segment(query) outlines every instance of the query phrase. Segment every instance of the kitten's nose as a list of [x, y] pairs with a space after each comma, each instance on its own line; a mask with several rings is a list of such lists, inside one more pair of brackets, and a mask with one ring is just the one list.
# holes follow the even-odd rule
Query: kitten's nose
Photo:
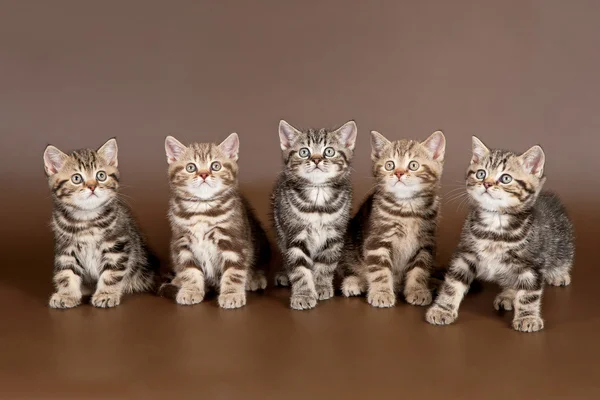
[[491, 182], [485, 181], [483, 184], [486, 189], [491, 188], [489, 187], [493, 186], [493, 183]]
[[322, 160], [323, 159], [319, 157], [315, 157], [313, 159], [312, 157], [312, 161], [316, 164], [314, 165], [318, 165]]
[[88, 185], [88, 187], [92, 192], [93, 193], [96, 187], [96, 185]]
[[209, 174], [207, 173], [201, 173], [199, 174], [202, 179], [205, 180], [207, 179], [205, 178], [207, 178]]
[[401, 170], [397, 170], [396, 169], [395, 174], [399, 180], [405, 173], [405, 171]]

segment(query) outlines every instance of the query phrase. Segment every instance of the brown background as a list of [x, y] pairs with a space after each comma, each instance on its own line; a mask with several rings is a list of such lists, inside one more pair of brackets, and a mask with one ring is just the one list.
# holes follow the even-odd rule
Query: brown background
[[[599, 398], [598, 372], [600, 314], [597, 309], [596, 227], [600, 223], [598, 173], [600, 66], [600, 4], [596, 1], [275, 1], [14, 1], [0, 1], [0, 141], [2, 274], [0, 280], [0, 392], [3, 398], [143, 398], [173, 396], [218, 399], [257, 398], [371, 398], [445, 395], [449, 398]], [[571, 211], [578, 234], [576, 270], [572, 287], [547, 289], [544, 306], [547, 330], [537, 334], [520, 334], [509, 329], [510, 315], [499, 316], [492, 309], [493, 285], [467, 297], [457, 324], [442, 329], [424, 323], [424, 310], [401, 303], [392, 310], [374, 310], [362, 299], [334, 299], [307, 313], [287, 310], [287, 292], [281, 289], [249, 297], [249, 307], [235, 311], [219, 311], [214, 299], [194, 307], [182, 307], [148, 295], [129, 297], [115, 310], [96, 310], [87, 305], [65, 312], [47, 309], [46, 302], [51, 291], [52, 239], [48, 226], [51, 204], [43, 172], [42, 151], [49, 142], [64, 150], [97, 146], [116, 135], [125, 192], [153, 246], [164, 260], [170, 235], [165, 217], [168, 194], [163, 139], [169, 133], [184, 141], [219, 141], [235, 130], [241, 137], [241, 185], [266, 223], [270, 188], [281, 165], [276, 125], [281, 117], [298, 126], [336, 126], [353, 117], [360, 129], [354, 165], [355, 197], [359, 200], [370, 188], [369, 131], [375, 128], [390, 138], [423, 138], [441, 128], [448, 140], [443, 193], [460, 187], [470, 154], [470, 135], [477, 135], [488, 145], [521, 151], [540, 143], [547, 154], [548, 187], [559, 192]], [[440, 261], [446, 261], [456, 241], [465, 212], [457, 202], [445, 201], [440, 236]]]

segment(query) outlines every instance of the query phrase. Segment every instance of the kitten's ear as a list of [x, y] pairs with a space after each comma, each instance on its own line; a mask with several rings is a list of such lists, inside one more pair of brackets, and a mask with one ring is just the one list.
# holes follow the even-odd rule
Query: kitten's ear
[[482, 141], [477, 138], [478, 137], [473, 136], [472, 139], [472, 157], [471, 164], [479, 162], [482, 158], [489, 154], [489, 149], [484, 145]]
[[279, 129], [280, 145], [282, 150], [286, 150], [290, 148], [290, 147], [295, 141], [298, 136], [302, 133], [284, 120], [281, 120], [279, 124]]
[[172, 136], [167, 136], [165, 140], [165, 148], [167, 159], [168, 164], [170, 164], [177, 161], [186, 150], [188, 148]]
[[436, 131], [428, 137], [425, 141], [421, 143], [431, 154], [433, 159], [442, 162], [444, 159], [445, 154], [446, 140], [444, 135], [442, 131]]
[[67, 155], [60, 150], [54, 146], [48, 145], [45, 150], [43, 155], [45, 171], [48, 176], [51, 176], [57, 173], [64, 165], [68, 157]]
[[352, 150], [354, 149], [357, 135], [357, 128], [356, 124], [354, 120], [350, 120], [335, 131], [335, 132], [339, 137], [340, 142], [346, 147]]
[[372, 160], [375, 161], [379, 159], [382, 155], [383, 150], [388, 146], [391, 142], [387, 139], [380, 133], [376, 131], [371, 131], [371, 145], [372, 149], [371, 156]]
[[110, 165], [116, 167], [118, 166], [118, 149], [117, 142], [115, 138], [111, 138], [103, 145], [96, 152]]
[[224, 152], [227, 157], [236, 161], [238, 160], [239, 148], [239, 137], [237, 133], [231, 133], [218, 147]]
[[543, 176], [544, 167], [545, 163], [545, 154], [543, 150], [540, 146], [536, 145], [531, 148], [521, 155], [519, 158], [523, 166], [527, 172], [539, 178]]

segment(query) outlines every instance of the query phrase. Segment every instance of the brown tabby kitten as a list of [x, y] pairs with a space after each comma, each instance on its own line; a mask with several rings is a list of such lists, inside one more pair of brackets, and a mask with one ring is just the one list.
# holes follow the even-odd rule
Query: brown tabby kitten
[[150, 290], [154, 284], [154, 266], [150, 266], [150, 258], [143, 239], [127, 205], [118, 198], [119, 177], [116, 139], [110, 139], [97, 151], [85, 149], [66, 154], [53, 146], [48, 146], [44, 153], [44, 162], [53, 201], [52, 227], [55, 237], [55, 260], [54, 283], [57, 291], [51, 297], [49, 305], [54, 308], [71, 308], [80, 304], [83, 295], [95, 290], [90, 303], [97, 307], [112, 307], [120, 304], [122, 293]]
[[430, 324], [445, 325], [454, 322], [458, 315], [458, 308], [474, 277], [489, 281], [497, 282], [504, 290], [495, 298], [494, 307], [498, 310], [514, 310], [513, 329], [530, 333], [544, 328], [544, 322], [541, 316], [541, 300], [544, 280], [547, 284], [559, 286], [568, 285], [571, 280], [570, 273], [574, 256], [573, 229], [564, 207], [555, 194], [541, 192], [545, 180], [544, 173], [545, 155], [540, 146], [534, 146], [521, 155], [501, 150], [490, 150], [477, 138], [473, 136], [473, 155], [467, 173], [466, 186], [471, 208], [463, 229], [459, 246], [452, 259], [444, 282], [434, 305], [427, 311], [426, 318]]
[[347, 233], [344, 266], [345, 277], [342, 286], [344, 296], [355, 296], [368, 291], [367, 300], [374, 307], [392, 307], [396, 301], [396, 293], [404, 282], [404, 295], [408, 303], [415, 305], [426, 305], [431, 303], [431, 293], [428, 285], [434, 258], [436, 241], [435, 237], [440, 203], [437, 194], [442, 173], [445, 149], [445, 136], [438, 130], [422, 143], [412, 140], [402, 140], [391, 142], [374, 130], [371, 135], [373, 174], [376, 179], [376, 188], [366, 199], [351, 222]]
[[207, 285], [218, 288], [220, 292], [217, 303], [224, 308], [237, 308], [246, 305], [246, 290], [266, 289], [265, 269], [268, 264], [270, 255], [269, 246], [266, 235], [249, 205], [237, 188], [239, 140], [237, 133], [233, 133], [219, 145], [208, 143], [196, 143], [186, 147], [170, 135], [166, 138], [165, 147], [169, 169], [171, 192], [169, 215], [172, 231], [171, 254], [175, 277], [171, 283], [177, 287], [176, 303], [190, 305], [203, 301]]

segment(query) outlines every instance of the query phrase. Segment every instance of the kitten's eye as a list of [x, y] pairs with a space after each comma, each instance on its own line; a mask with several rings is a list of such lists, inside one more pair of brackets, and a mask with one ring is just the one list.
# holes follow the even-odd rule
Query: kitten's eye
[[308, 158], [310, 155], [311, 154], [309, 149], [307, 148], [301, 148], [298, 153], [301, 158]]
[[221, 168], [222, 167], [220, 162], [215, 161], [215, 162], [212, 163], [210, 168], [214, 171], [219, 171]]
[[486, 171], [481, 169], [476, 172], [476, 178], [480, 180], [483, 180], [486, 176]]
[[504, 184], [506, 184], [510, 183], [513, 179], [511, 175], [507, 174], [503, 174], [500, 178], [500, 182]]
[[107, 178], [106, 172], [102, 171], [98, 171], [96, 175], [97, 180], [101, 182], [105, 181]]
[[187, 172], [192, 173], [196, 171], [197, 169], [196, 165], [192, 163], [188, 163], [190, 164], [187, 164], [186, 169]]
[[385, 163], [385, 169], [389, 171], [393, 170], [395, 167], [395, 163], [393, 161], [389, 161]]
[[419, 163], [415, 161], [411, 161], [409, 164], [409, 169], [413, 171], [415, 171], [419, 169], [420, 165]]
[[326, 147], [324, 151], [324, 155], [327, 157], [332, 157], [334, 156], [336, 152], [335, 151], [332, 147]]
[[83, 177], [79, 174], [76, 174], [72, 175], [71, 179], [74, 184], [81, 184], [83, 181]]

